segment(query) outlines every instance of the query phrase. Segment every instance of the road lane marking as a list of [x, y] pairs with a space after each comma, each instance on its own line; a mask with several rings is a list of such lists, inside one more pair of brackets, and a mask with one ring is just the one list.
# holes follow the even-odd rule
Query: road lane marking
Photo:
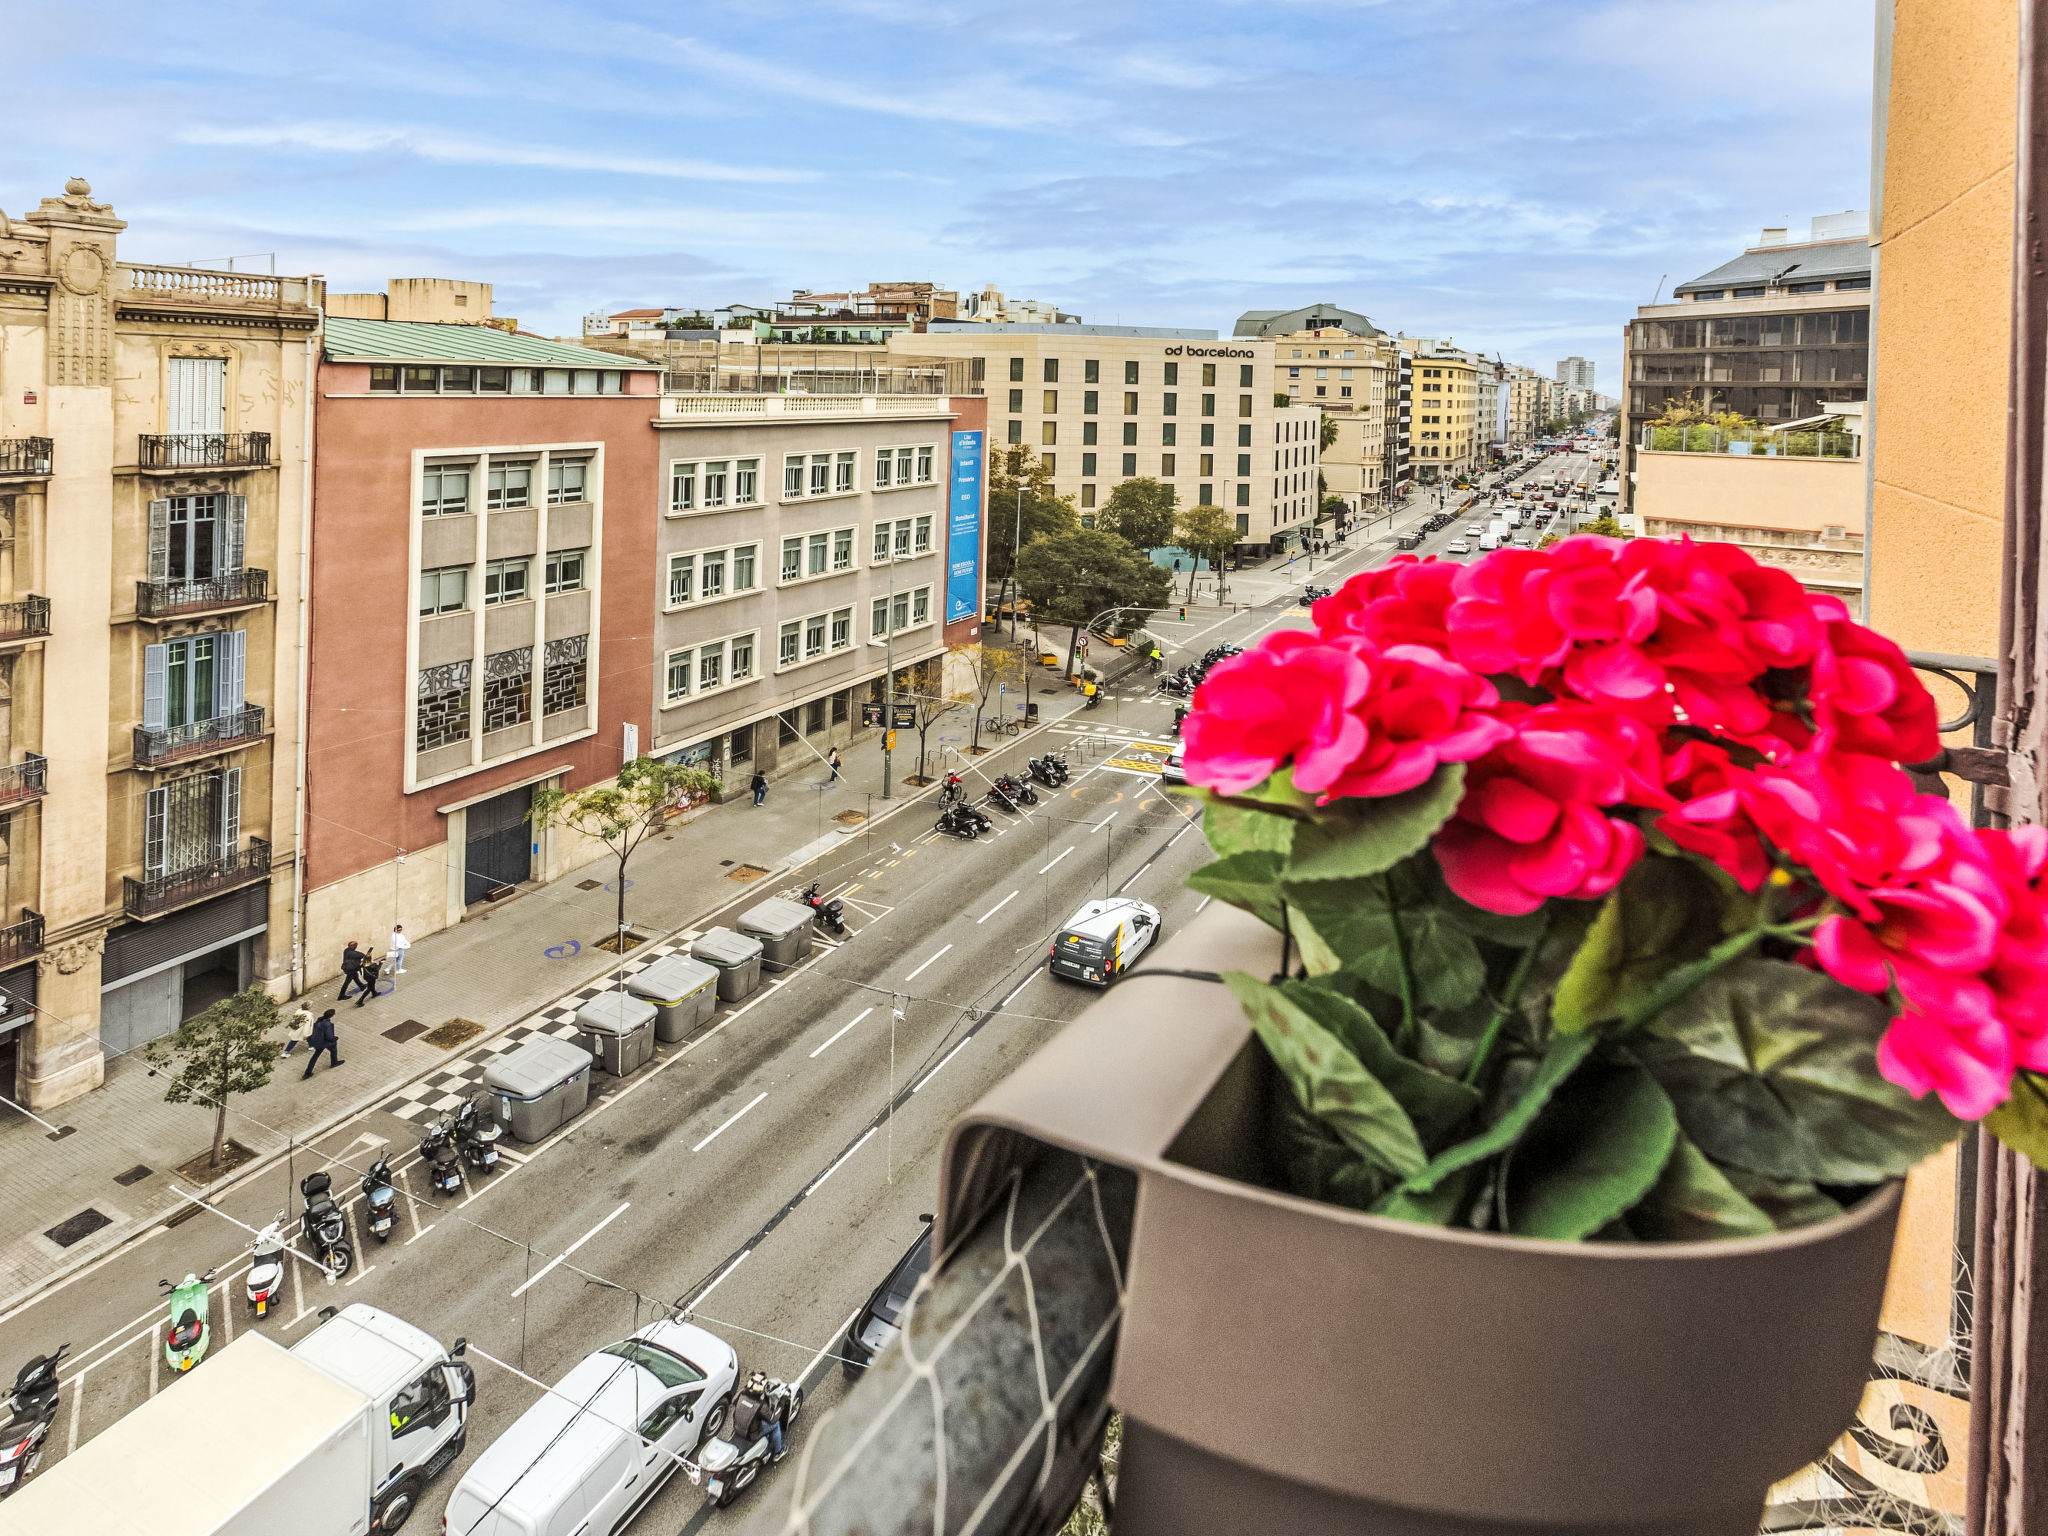
[[856, 883], [847, 887], [845, 891], [841, 893], [842, 898], [849, 896], [862, 887], [862, 883]]
[[1005, 1008], [1038, 974], [1035, 970], [1029, 975], [1008, 995], [997, 1005], [998, 1009]]
[[1100, 831], [1110, 823], [1119, 813], [1113, 810], [1091, 829], [1091, 833], [1095, 831]]
[[1041, 876], [1044, 875], [1074, 850], [1074, 846], [1070, 846], [1035, 873]]
[[759, 1094], [745, 1106], [735, 1113], [692, 1148], [693, 1152], [700, 1151], [765, 1099], [765, 1091]]
[[809, 1054], [809, 1059], [814, 1059], [866, 1017], [874, 1011], [873, 1007], [865, 1009], [837, 1031], [821, 1045]]
[[857, 1307], [820, 1348], [796, 1379], [796, 1385], [801, 1387], [821, 1362], [833, 1353], [834, 1347], [845, 1334], [859, 1315], [861, 1309]]
[[906, 982], [913, 980], [926, 969], [954, 947], [949, 943], [942, 948], [905, 977]]
[[624, 1202], [517, 1288], [510, 1294], [514, 1298], [519, 1297], [577, 1251], [629, 1208], [631, 1201]]
[[876, 1127], [871, 1127], [864, 1135], [809, 1186], [805, 1193], [806, 1198], [815, 1193], [832, 1174], [849, 1159], [876, 1134]]
[[77, 1448], [83, 1395], [83, 1381], [77, 1381], [74, 1386], [69, 1423], [69, 1433], [66, 1454], [71, 1454]]
[[683, 1316], [692, 1315], [722, 1282], [727, 1278], [750, 1256], [752, 1248], [743, 1251], [701, 1292], [692, 1301]]
[[1204, 896], [1202, 900], [1197, 906], [1196, 911], [1197, 915], [1208, 905], [1211, 899], [1209, 896]]
[[913, 1094], [918, 1093], [927, 1084], [973, 1039], [972, 1035], [960, 1041], [941, 1061], [912, 1088]]
[[1016, 890], [1006, 896], [986, 913], [976, 920], [977, 925], [983, 924], [992, 917], [1019, 894]]
[[344, 1282], [344, 1286], [352, 1286], [360, 1280], [376, 1270], [378, 1266], [374, 1263], [364, 1268], [358, 1270], [351, 1278]]
[[165, 1354], [153, 1337], [150, 1352], [150, 1381], [149, 1394], [152, 1399], [159, 1392], [159, 1376], [160, 1364]]

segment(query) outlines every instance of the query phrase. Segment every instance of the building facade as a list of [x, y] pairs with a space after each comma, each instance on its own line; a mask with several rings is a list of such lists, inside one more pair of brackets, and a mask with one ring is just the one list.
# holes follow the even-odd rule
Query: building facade
[[298, 582], [307, 491], [306, 441], [321, 292], [318, 280], [131, 264], [117, 256], [123, 222], [77, 178], [20, 220], [0, 216], [0, 894], [0, 1093], [35, 1109], [61, 1103], [100, 1084], [107, 1059], [166, 1032], [219, 998], [254, 983], [285, 987], [292, 953], [293, 787], [299, 726]]
[[1477, 378], [1480, 360], [1447, 344], [1427, 339], [1402, 338], [1402, 347], [1409, 355], [1413, 384], [1410, 462], [1419, 483], [1434, 483], [1470, 474], [1477, 466], [1480, 449]]
[[1272, 390], [1293, 402], [1315, 406], [1325, 414], [1331, 436], [1319, 459], [1327, 494], [1343, 500], [1346, 511], [1330, 520], [1348, 524], [1352, 516], [1385, 507], [1391, 487], [1389, 436], [1395, 425], [1395, 364], [1399, 349], [1375, 327], [1366, 335], [1326, 328], [1271, 335], [1275, 346]]
[[1593, 362], [1582, 357], [1575, 356], [1558, 361], [1554, 376], [1557, 382], [1590, 392], [1595, 389], [1595, 366]]

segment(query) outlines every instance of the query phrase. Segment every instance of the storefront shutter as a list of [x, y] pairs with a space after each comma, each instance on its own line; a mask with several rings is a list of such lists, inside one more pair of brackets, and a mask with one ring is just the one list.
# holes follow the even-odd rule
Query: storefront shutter
[[170, 377], [169, 432], [179, 435], [212, 435], [225, 431], [225, 360], [194, 358], [171, 358], [169, 362]]

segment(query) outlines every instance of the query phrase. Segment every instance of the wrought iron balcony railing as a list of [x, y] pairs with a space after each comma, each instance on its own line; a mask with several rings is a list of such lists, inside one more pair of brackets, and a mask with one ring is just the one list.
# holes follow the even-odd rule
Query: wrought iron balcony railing
[[124, 911], [132, 918], [147, 919], [268, 877], [272, 852], [267, 840], [251, 836], [246, 848], [182, 871], [140, 879], [124, 876]]
[[28, 753], [20, 763], [0, 765], [0, 808], [19, 802], [39, 797], [46, 791], [47, 758], [40, 754]]
[[133, 759], [139, 765], [155, 765], [203, 755], [222, 748], [262, 737], [265, 729], [265, 710], [260, 706], [246, 706], [240, 710], [212, 718], [174, 726], [151, 728], [139, 726], [134, 729]]
[[0, 604], [0, 641], [47, 636], [51, 631], [51, 600], [45, 597], [30, 595], [18, 601]]
[[246, 568], [206, 580], [192, 581], [144, 581], [136, 583], [136, 611], [140, 618], [162, 618], [212, 610], [259, 604], [267, 600], [268, 571], [259, 568]]
[[0, 439], [0, 474], [21, 475], [48, 475], [52, 472], [53, 440], [46, 437]]
[[271, 434], [264, 432], [209, 434], [142, 434], [139, 438], [139, 464], [146, 469], [264, 466], [271, 462]]
[[10, 966], [31, 958], [44, 948], [44, 917], [30, 909], [23, 907], [21, 921], [0, 928], [0, 967]]

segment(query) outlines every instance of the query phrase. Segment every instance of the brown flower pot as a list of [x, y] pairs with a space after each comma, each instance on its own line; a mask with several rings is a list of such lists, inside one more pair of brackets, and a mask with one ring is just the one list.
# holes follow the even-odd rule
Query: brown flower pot
[[[953, 1128], [942, 1178], [939, 1243], [965, 1228], [1031, 1141], [1058, 1145], [1136, 1170], [1140, 1183], [1111, 1401], [1126, 1417], [1117, 1514], [1118, 1536], [1260, 1531], [1418, 1536], [1508, 1530], [1750, 1536], [1769, 1486], [1821, 1454], [1852, 1419], [1869, 1370], [1900, 1194], [1889, 1187], [1837, 1219], [1799, 1231], [1730, 1242], [1626, 1245], [1536, 1241], [1426, 1227], [1303, 1200], [1268, 1186], [1260, 1132], [1269, 1095], [1282, 1090], [1229, 993], [1211, 982], [1131, 977], [1052, 1041]], [[1251, 918], [1216, 906], [1144, 966], [1275, 971], [1279, 937]]]

